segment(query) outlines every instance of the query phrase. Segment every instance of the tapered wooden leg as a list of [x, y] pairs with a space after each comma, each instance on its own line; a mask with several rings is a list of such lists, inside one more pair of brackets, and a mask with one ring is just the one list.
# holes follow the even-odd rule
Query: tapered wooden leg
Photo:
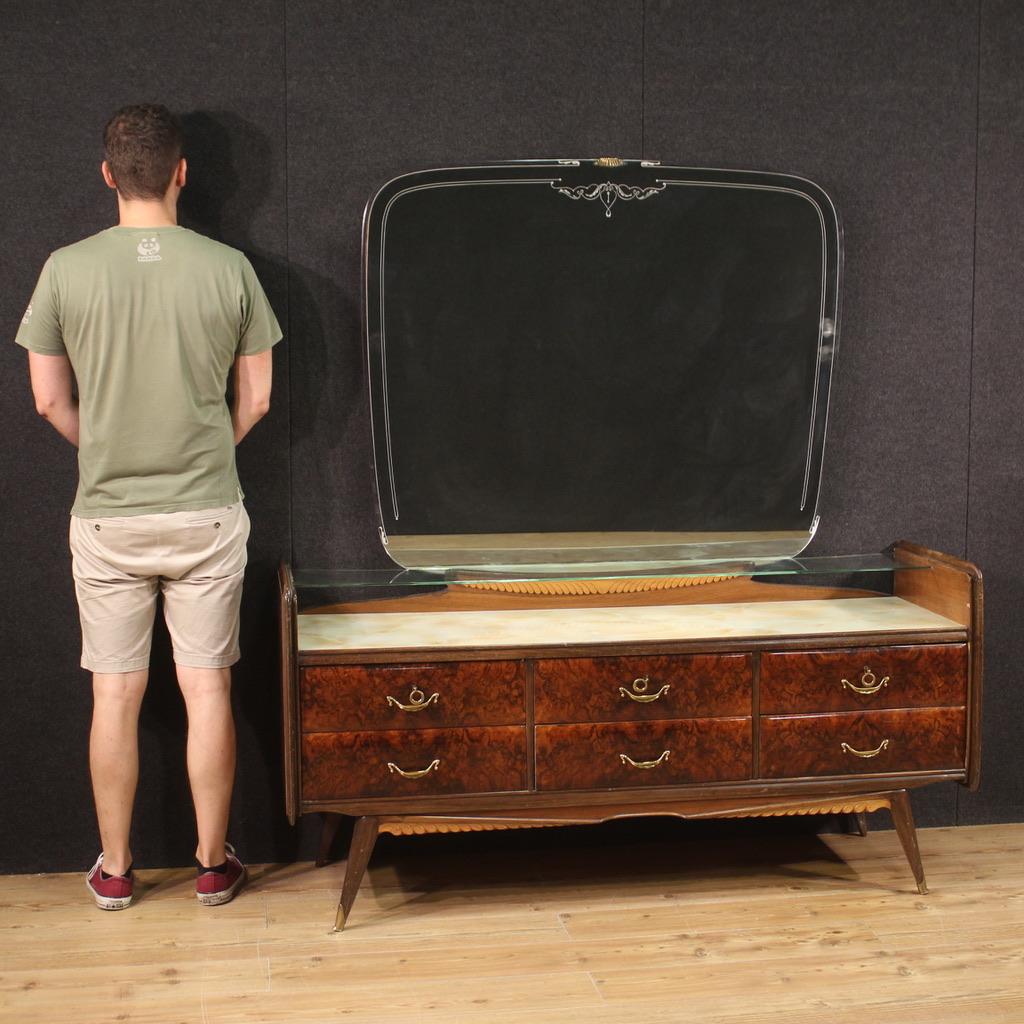
[[315, 867], [324, 867], [328, 861], [331, 847], [337, 834], [341, 821], [342, 815], [331, 812], [326, 812], [321, 815], [322, 819], [322, 825], [319, 849], [317, 858], [315, 862]]
[[866, 814], [863, 812], [856, 812], [850, 815], [853, 832], [854, 831], [862, 837], [868, 836], [868, 827]]
[[890, 799], [890, 808], [895, 828], [916, 881], [919, 893], [927, 894], [928, 890], [925, 878], [908, 794], [906, 790], [892, 792]]
[[346, 866], [341, 895], [337, 912], [334, 931], [341, 931], [345, 925], [373, 850], [378, 833], [379, 821], [377, 817], [364, 816], [357, 819], [354, 829]]

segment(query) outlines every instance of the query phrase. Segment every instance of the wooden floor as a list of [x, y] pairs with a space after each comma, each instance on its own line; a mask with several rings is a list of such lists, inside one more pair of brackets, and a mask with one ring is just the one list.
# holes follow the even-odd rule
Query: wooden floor
[[341, 865], [318, 870], [308, 864], [256, 868], [253, 883], [231, 904], [218, 909], [197, 906], [189, 870], [138, 872], [142, 897], [127, 912], [102, 912], [91, 904], [80, 874], [0, 877], [0, 1019], [6, 1024], [61, 1021], [229, 1024], [233, 1022], [496, 1024], [584, 1022], [588, 1024], [747, 1024], [1024, 1023], [1024, 825], [924, 830], [919, 835], [932, 894], [918, 896], [894, 833], [722, 842], [622, 841], [604, 845], [594, 829], [588, 845], [501, 843], [458, 837], [382, 840], [345, 933], [330, 935]]

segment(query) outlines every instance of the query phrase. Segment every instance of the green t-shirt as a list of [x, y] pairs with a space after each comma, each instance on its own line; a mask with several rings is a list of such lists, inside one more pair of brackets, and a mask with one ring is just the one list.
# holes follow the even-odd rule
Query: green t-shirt
[[86, 517], [154, 513], [203, 508], [232, 503], [241, 497], [235, 462], [233, 430], [224, 391], [235, 357], [263, 352], [282, 338], [281, 330], [249, 261], [241, 252], [182, 227], [134, 228], [117, 226], [56, 251], [47, 259], [15, 340], [35, 353], [68, 356], [77, 379], [80, 418], [79, 487], [71, 514]]

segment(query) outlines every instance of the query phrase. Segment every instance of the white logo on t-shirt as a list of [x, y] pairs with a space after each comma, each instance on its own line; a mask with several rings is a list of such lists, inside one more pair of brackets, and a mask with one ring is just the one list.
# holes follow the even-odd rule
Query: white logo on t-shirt
[[154, 236], [150, 238], [142, 238], [137, 246], [138, 255], [138, 262], [148, 262], [159, 261], [163, 258], [159, 255], [160, 246], [157, 238]]
[[22, 324], [28, 324], [32, 315], [33, 311], [31, 302], [30, 302], [22, 319]]

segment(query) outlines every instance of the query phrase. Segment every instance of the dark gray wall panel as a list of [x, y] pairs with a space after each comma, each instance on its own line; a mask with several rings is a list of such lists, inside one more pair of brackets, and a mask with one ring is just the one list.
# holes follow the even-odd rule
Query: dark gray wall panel
[[[76, 482], [74, 451], [33, 412], [24, 351], [10, 342], [47, 252], [117, 222], [115, 199], [99, 178], [102, 127], [111, 113], [124, 102], [162, 101], [186, 116], [191, 181], [183, 197], [182, 222], [248, 251], [283, 322], [288, 318], [285, 249], [283, 4], [278, 0], [256, 0], [239, 19], [207, 5], [168, 4], [143, 8], [126, 2], [4, 4], [3, 68], [0, 72], [0, 164], [5, 182], [4, 244], [0, 249], [2, 321], [9, 342], [2, 349], [2, 418], [6, 442], [0, 449], [5, 507], [3, 522], [5, 597], [0, 621], [5, 713], [0, 719], [6, 779], [0, 812], [9, 835], [19, 837], [0, 852], [0, 871], [77, 869], [92, 862], [98, 848], [86, 757], [91, 698], [90, 676], [78, 667], [79, 635], [67, 544], [68, 515]], [[287, 856], [292, 840], [280, 812], [278, 688], [272, 614], [275, 562], [289, 549], [287, 357], [278, 349], [274, 410], [239, 450], [239, 464], [253, 526], [243, 617], [243, 660], [234, 675], [239, 732], [239, 767], [232, 835], [251, 859]], [[142, 764], [133, 849], [141, 865], [186, 864], [195, 848], [191, 804], [184, 772], [184, 715], [162, 631], [141, 719]]]
[[[873, 551], [902, 536], [954, 554], [964, 550], [971, 325], [977, 40], [977, 13], [973, 1], [896, 5], [866, 0], [839, 5], [809, 0], [714, 4], [691, 0], [651, 0], [647, 3], [644, 156], [673, 163], [770, 169], [809, 177], [830, 191], [844, 221], [846, 259], [841, 333], [819, 511], [822, 521], [813, 549], [821, 553]], [[922, 822], [953, 821], [954, 795], [950, 788], [914, 796]]]
[[976, 280], [968, 556], [984, 571], [986, 594], [986, 666], [982, 785], [978, 793], [960, 795], [960, 821], [967, 823], [1024, 820], [1024, 757], [1020, 738], [1024, 730], [1024, 630], [1020, 627], [1024, 599], [1024, 552], [1019, 541], [1024, 510], [1024, 419], [1021, 412], [1021, 355], [1024, 345], [1020, 298], [1024, 291], [1024, 193], [1021, 186], [1024, 151], [1024, 24], [1018, 2], [985, 0], [982, 12]]
[[363, 207], [373, 191], [391, 177], [418, 168], [514, 158], [578, 156], [640, 152], [642, 2], [578, 0], [555, 4], [542, 0], [503, 3], [445, 0], [424, 4], [375, 1], [344, 5], [321, 0], [288, 6], [288, 180], [292, 303], [293, 457], [294, 553], [298, 567], [387, 563], [379, 544], [359, 322], [359, 231]]

